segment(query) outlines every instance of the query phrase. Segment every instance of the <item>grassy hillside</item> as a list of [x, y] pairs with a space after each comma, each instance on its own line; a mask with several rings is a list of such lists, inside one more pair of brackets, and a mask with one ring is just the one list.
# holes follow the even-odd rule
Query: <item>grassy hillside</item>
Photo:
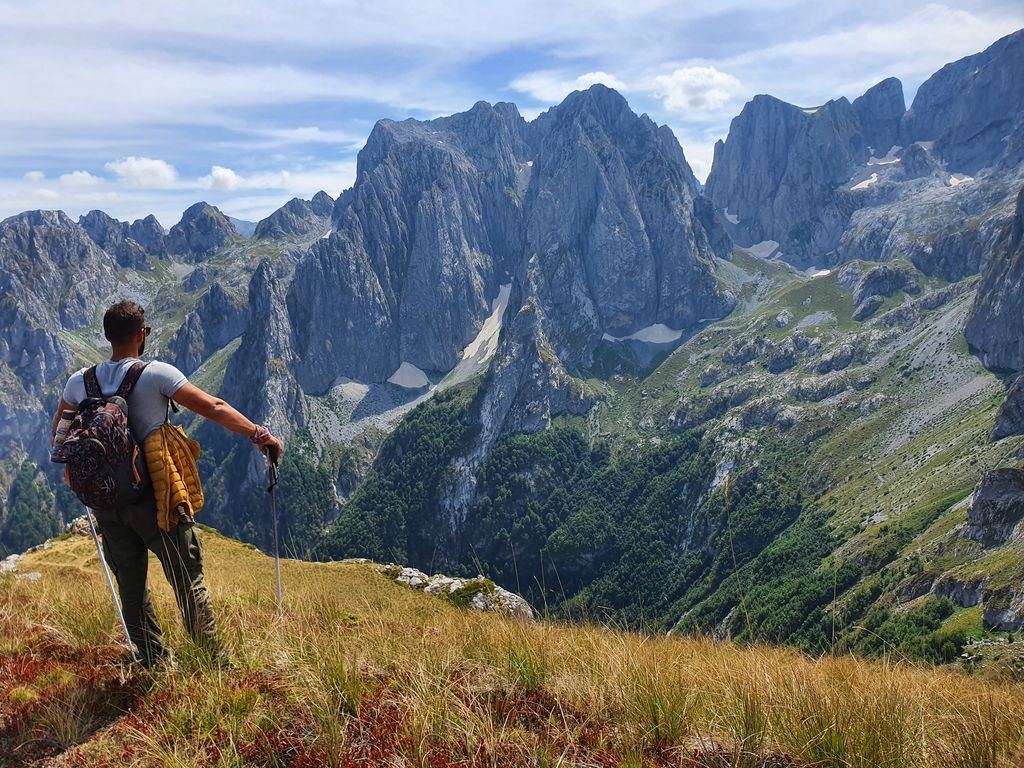
[[386, 440], [366, 482], [349, 501], [318, 552], [322, 558], [364, 556], [470, 575], [481, 572], [563, 617], [603, 621], [653, 632], [667, 630], [793, 645], [806, 652], [853, 649], [869, 654], [897, 652], [928, 661], [954, 661], [972, 641], [1006, 637], [983, 626], [980, 611], [934, 597], [936, 583], [976, 584], [987, 575], [985, 600], [1008, 602], [1021, 577], [1019, 542], [986, 550], [965, 537], [966, 499], [986, 470], [1012, 463], [1024, 444], [1020, 437], [993, 443], [987, 438], [1004, 388], [969, 352], [961, 332], [977, 280], [947, 285], [919, 274], [920, 292], [891, 294], [872, 318], [856, 321], [852, 289], [835, 272], [812, 277], [739, 250], [722, 272], [743, 303], [730, 317], [700, 329], [650, 370], [637, 370], [615, 349], [600, 347], [601, 373], [587, 382], [603, 395], [587, 417], [558, 418], [547, 432], [504, 438], [480, 464], [468, 508], [454, 516], [443, 499], [447, 478], [469, 433], [478, 427], [472, 387], [416, 408]]
[[370, 564], [285, 561], [286, 621], [283, 640], [276, 624], [272, 560], [251, 548], [207, 531], [203, 538], [209, 584], [237, 670], [211, 670], [182, 637], [171, 595], [152, 562], [154, 600], [177, 656], [177, 667], [145, 674], [125, 665], [116, 640], [115, 618], [89, 537], [67, 537], [29, 555], [19, 564], [19, 575], [0, 576], [0, 761], [2, 765], [147, 766], [325, 765], [344, 766], [943, 766], [1016, 766], [1024, 759], [1024, 685], [985, 683], [955, 670], [918, 667], [894, 657], [872, 663], [851, 657], [810, 658], [791, 650], [733, 645], [700, 639], [643, 636], [606, 627], [519, 622], [468, 611], [390, 581]]

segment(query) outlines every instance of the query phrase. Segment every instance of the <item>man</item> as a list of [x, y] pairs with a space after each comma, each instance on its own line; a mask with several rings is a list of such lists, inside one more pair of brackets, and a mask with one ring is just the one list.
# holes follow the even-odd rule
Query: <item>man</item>
[[[204, 581], [201, 545], [192, 521], [184, 514], [168, 534], [158, 527], [155, 500], [151, 486], [141, 502], [115, 510], [94, 513], [102, 536], [105, 557], [116, 578], [130, 639], [138, 647], [142, 662], [149, 667], [167, 656], [147, 586], [148, 551], [155, 552], [174, 591], [188, 633], [216, 664], [227, 664], [227, 656], [220, 642], [209, 595]], [[170, 399], [231, 431], [250, 438], [265, 453], [269, 447], [282, 452], [281, 442], [221, 399], [211, 396], [191, 383], [175, 366], [155, 360], [146, 366], [127, 398], [130, 429], [140, 447], [148, 436], [164, 423]], [[107, 398], [117, 391], [126, 373], [142, 356], [151, 328], [145, 324], [144, 309], [135, 302], [123, 301], [108, 308], [103, 319], [104, 334], [112, 347], [111, 359], [98, 364], [96, 373], [102, 394]], [[73, 408], [86, 398], [85, 368], [70, 376], [54, 421], [54, 434], [62, 411]]]

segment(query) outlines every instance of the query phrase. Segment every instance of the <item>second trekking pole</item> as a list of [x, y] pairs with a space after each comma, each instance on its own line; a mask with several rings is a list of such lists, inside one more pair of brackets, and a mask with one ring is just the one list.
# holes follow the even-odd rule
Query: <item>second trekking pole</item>
[[86, 509], [86, 516], [97, 551], [101, 566], [103, 570], [111, 594], [115, 609], [121, 624], [133, 661], [139, 661], [133, 642], [130, 636], [126, 622], [110, 573], [93, 520], [90, 509]]
[[267, 446], [269, 484], [268, 489], [270, 496], [273, 533], [273, 546], [275, 561], [278, 618], [279, 628], [282, 642], [284, 639], [284, 619], [283, 598], [278, 531], [278, 523], [276, 509], [275, 489], [278, 483], [278, 452], [276, 447]]

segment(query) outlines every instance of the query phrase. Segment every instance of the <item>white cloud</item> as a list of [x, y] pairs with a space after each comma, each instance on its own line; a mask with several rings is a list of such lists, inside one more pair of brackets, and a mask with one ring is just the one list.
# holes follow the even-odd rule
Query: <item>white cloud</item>
[[162, 160], [143, 157], [130, 156], [119, 160], [106, 163], [105, 168], [118, 176], [123, 182], [132, 187], [159, 189], [173, 187], [177, 180], [177, 172], [174, 166]]
[[24, 173], [23, 179], [30, 182], [37, 182], [41, 181], [45, 179], [45, 175], [42, 171], [35, 170]]
[[557, 103], [573, 91], [584, 90], [595, 84], [600, 83], [620, 91], [627, 90], [627, 86], [618, 78], [606, 72], [600, 71], [589, 72], [572, 79], [561, 73], [549, 70], [533, 72], [515, 79], [509, 84], [512, 89], [528, 94], [537, 100], [549, 103]]
[[103, 179], [88, 172], [79, 170], [63, 174], [59, 177], [59, 182], [63, 185], [71, 187], [92, 187], [102, 183]]
[[237, 189], [245, 183], [245, 179], [230, 168], [217, 165], [212, 166], [210, 174], [199, 178], [199, 183], [202, 188], [224, 191], [233, 191]]
[[661, 99], [668, 110], [684, 113], [701, 112], [713, 112], [721, 109], [742, 92], [742, 85], [737, 78], [712, 66], [691, 66], [674, 70], [671, 74], [656, 76], [653, 81], [653, 94]]

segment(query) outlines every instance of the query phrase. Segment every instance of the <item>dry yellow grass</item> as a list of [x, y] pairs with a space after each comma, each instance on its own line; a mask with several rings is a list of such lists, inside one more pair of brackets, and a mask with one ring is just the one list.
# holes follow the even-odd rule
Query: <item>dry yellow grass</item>
[[[20, 572], [40, 571], [39, 581], [0, 579], [0, 658], [15, 659], [47, 653], [40, 636], [64, 649], [47, 668], [48, 680], [18, 681], [15, 705], [59, 730], [50, 754], [70, 746], [59, 762], [76, 765], [487, 765], [942, 766], [1018, 766], [1024, 764], [1024, 686], [977, 681], [955, 670], [843, 658], [810, 659], [790, 650], [680, 638], [656, 638], [599, 627], [517, 622], [467, 611], [393, 583], [365, 564], [283, 562], [287, 622], [283, 645], [277, 632], [273, 560], [232, 540], [203, 532], [208, 579], [225, 639], [240, 667], [228, 672], [211, 669], [192, 651], [182, 632], [173, 599], [154, 559], [150, 573], [155, 601], [179, 667], [147, 677], [108, 659], [95, 662], [115, 670], [118, 681], [139, 683], [138, 700], [109, 727], [84, 711], [61, 718], [41, 705], [63, 688], [51, 679], [83, 676], [65, 657], [116, 638], [114, 614], [90, 538], [72, 538], [24, 558]], [[47, 737], [39, 728], [6, 729], [23, 740], [9, 764], [33, 764], [31, 744]]]

